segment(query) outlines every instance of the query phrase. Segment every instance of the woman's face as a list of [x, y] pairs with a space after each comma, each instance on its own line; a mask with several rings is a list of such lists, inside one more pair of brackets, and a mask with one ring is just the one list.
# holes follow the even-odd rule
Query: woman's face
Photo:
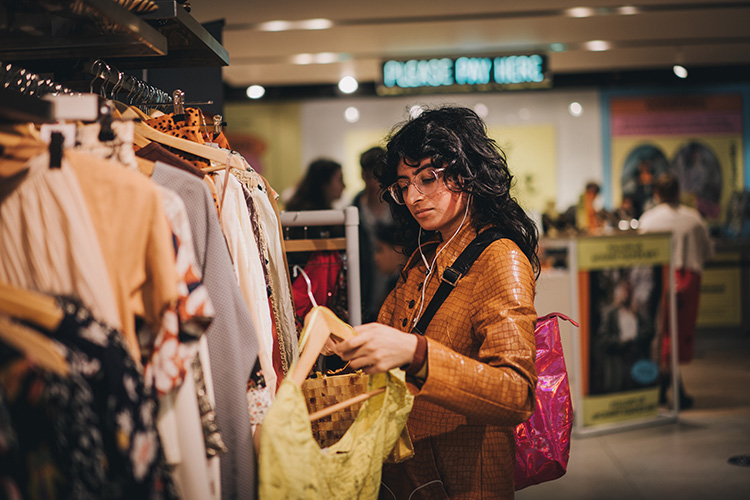
[[[404, 196], [405, 204], [412, 215], [423, 229], [427, 231], [439, 231], [446, 242], [458, 229], [464, 216], [468, 200], [468, 193], [459, 193], [449, 190], [443, 179], [443, 174], [439, 173], [436, 190], [428, 196], [419, 192], [413, 184], [409, 184], [407, 191]], [[421, 172], [428, 169], [432, 169], [431, 158], [427, 157], [420, 160], [418, 166], [414, 167], [408, 165], [401, 161], [397, 169], [397, 178], [413, 182], [416, 176]]]
[[343, 174], [341, 169], [338, 169], [333, 175], [325, 187], [325, 194], [327, 202], [330, 204], [341, 198], [345, 185], [343, 179]]

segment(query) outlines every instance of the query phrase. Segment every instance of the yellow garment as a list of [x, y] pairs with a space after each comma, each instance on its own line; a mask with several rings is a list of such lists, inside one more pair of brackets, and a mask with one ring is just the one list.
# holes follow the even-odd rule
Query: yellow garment
[[288, 378], [283, 381], [261, 429], [261, 447], [259, 461], [259, 499], [264, 500], [289, 499], [376, 499], [380, 488], [382, 464], [394, 446], [405, 425], [413, 400], [405, 384], [402, 370], [392, 370], [387, 373], [370, 376], [368, 391], [385, 386], [386, 391], [369, 399], [364, 403], [351, 427], [337, 443], [322, 451], [313, 438], [305, 400], [300, 388]]

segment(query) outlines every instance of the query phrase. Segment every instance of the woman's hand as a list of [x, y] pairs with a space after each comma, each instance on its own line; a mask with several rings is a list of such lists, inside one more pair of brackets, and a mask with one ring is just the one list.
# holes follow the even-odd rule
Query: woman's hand
[[413, 360], [417, 345], [416, 336], [379, 323], [371, 323], [354, 327], [357, 335], [350, 339], [336, 344], [332, 350], [344, 360], [350, 362], [350, 367], [354, 369], [361, 369], [368, 374], [380, 373], [411, 363]]

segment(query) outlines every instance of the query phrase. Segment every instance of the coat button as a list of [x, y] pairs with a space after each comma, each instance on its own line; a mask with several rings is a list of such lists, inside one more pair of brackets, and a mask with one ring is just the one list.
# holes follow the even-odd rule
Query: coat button
[[407, 318], [403, 318], [402, 322], [402, 326], [404, 327], [406, 326], [408, 321]]
[[410, 308], [413, 308], [415, 305], [415, 300], [412, 299], [408, 304], [409, 309]]

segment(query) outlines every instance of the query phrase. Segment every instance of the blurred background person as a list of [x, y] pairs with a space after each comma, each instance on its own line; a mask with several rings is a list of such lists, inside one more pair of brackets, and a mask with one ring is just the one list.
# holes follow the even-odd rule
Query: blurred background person
[[[694, 354], [695, 332], [699, 302], [701, 276], [704, 265], [713, 255], [713, 246], [707, 225], [698, 211], [681, 203], [679, 180], [674, 172], [665, 172], [657, 178], [654, 187], [655, 206], [643, 213], [639, 220], [639, 230], [645, 233], [664, 232], [672, 232], [672, 260], [674, 264], [677, 302], [678, 360], [680, 364], [690, 362]], [[671, 374], [669, 359], [670, 348], [669, 321], [668, 309], [665, 309], [662, 331], [661, 356], [661, 374], [660, 403], [666, 403], [666, 394], [670, 384]], [[685, 393], [681, 379], [678, 383], [680, 405], [684, 410], [693, 406], [693, 399]], [[664, 306], [668, 308], [668, 301], [664, 300]]]
[[600, 191], [600, 187], [598, 183], [591, 181], [586, 184], [585, 189], [579, 198], [579, 202], [576, 206], [576, 226], [583, 232], [598, 232], [603, 226], [603, 221], [601, 201], [599, 197]]
[[395, 286], [401, 271], [407, 259], [403, 252], [403, 247], [397, 244], [395, 236], [396, 231], [396, 227], [394, 223], [387, 224], [378, 222], [375, 226], [374, 231], [375, 238], [374, 255], [374, 263], [379, 274], [386, 277], [385, 284], [380, 295], [376, 297], [373, 303], [377, 305], [378, 311], [387, 296]]
[[[319, 158], [310, 163], [304, 176], [298, 185], [294, 193], [285, 205], [285, 211], [328, 210], [333, 208], [333, 203], [341, 197], [345, 188], [341, 164], [331, 159]], [[334, 307], [330, 301], [346, 296], [346, 289], [340, 284], [344, 268], [342, 260], [338, 252], [289, 252], [286, 259], [294, 277], [293, 268], [297, 264], [303, 267], [313, 283], [316, 297], [320, 296], [325, 299], [319, 305], [327, 305], [336, 311], [345, 310], [345, 305]], [[314, 226], [286, 227], [284, 231], [284, 239], [311, 239], [344, 237], [345, 229], [343, 225], [328, 225]], [[303, 317], [312, 305], [307, 297], [305, 282], [299, 275], [293, 282], [295, 305], [298, 316]]]
[[383, 201], [380, 191], [380, 185], [375, 176], [375, 171], [384, 164], [385, 150], [376, 146], [365, 151], [360, 156], [361, 175], [365, 185], [352, 201], [352, 205], [358, 208], [359, 214], [360, 281], [362, 308], [362, 319], [364, 323], [376, 321], [379, 309], [385, 294], [385, 289], [388, 276], [380, 272], [374, 261], [374, 252], [376, 243], [375, 230], [376, 223], [392, 223], [390, 210], [387, 203]]
[[341, 164], [333, 160], [321, 158], [315, 160], [310, 163], [304, 176], [298, 185], [294, 193], [284, 207], [289, 211], [316, 210], [324, 210], [333, 208], [333, 203], [341, 197], [345, 188]]

